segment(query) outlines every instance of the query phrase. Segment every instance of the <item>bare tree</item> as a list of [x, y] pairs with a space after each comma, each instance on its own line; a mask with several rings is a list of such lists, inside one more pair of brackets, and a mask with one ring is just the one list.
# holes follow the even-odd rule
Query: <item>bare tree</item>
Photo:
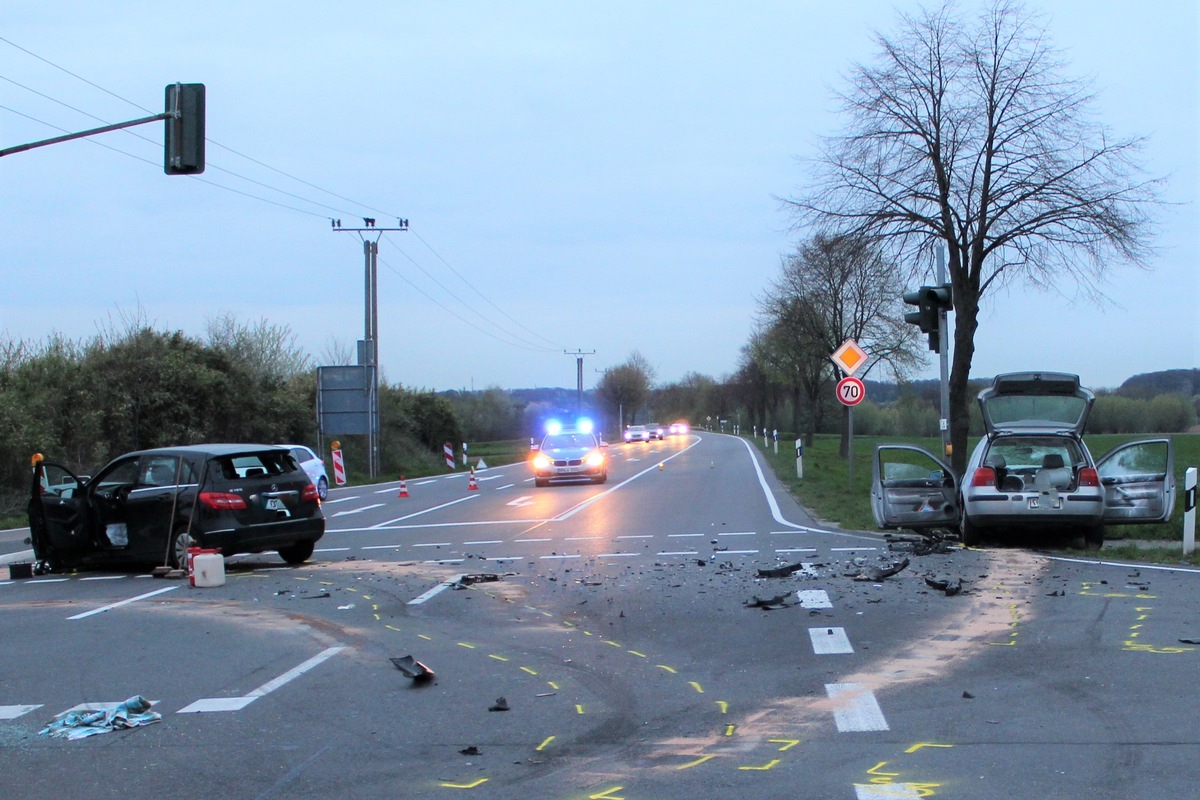
[[597, 393], [623, 418], [618, 420], [618, 429], [624, 425], [624, 418], [635, 419], [636, 411], [648, 400], [655, 372], [653, 368], [640, 352], [634, 351], [624, 363], [605, 370], [597, 386]]
[[1042, 20], [1015, 0], [996, 0], [974, 20], [965, 19], [953, 2], [901, 18], [897, 35], [876, 34], [879, 53], [874, 63], [855, 65], [841, 99], [846, 122], [842, 133], [827, 140], [812, 189], [791, 201], [803, 226], [870, 237], [887, 245], [898, 258], [928, 265], [934, 247], [946, 246], [956, 316], [950, 389], [953, 465], [960, 474], [965, 467], [968, 426], [968, 383], [981, 298], [988, 290], [1015, 282], [1042, 288], [1069, 281], [1081, 295], [1101, 299], [1100, 285], [1113, 261], [1145, 266], [1151, 232], [1150, 213], [1158, 197], [1158, 180], [1146, 179], [1138, 161], [1140, 138], [1116, 138], [1092, 117], [1093, 96], [1087, 83], [1066, 78], [1062, 54], [1053, 48]]
[[[903, 322], [900, 269], [885, 257], [880, 247], [869, 239], [819, 235], [801, 245], [795, 254], [785, 259], [780, 275], [760, 301], [760, 317], [764, 327], [759, 342], [759, 360], [777, 381], [793, 389], [793, 402], [798, 406], [802, 392], [810, 406], [810, 424], [807, 432], [810, 443], [824, 388], [835, 375], [830, 356], [845, 339], [852, 338], [870, 354], [870, 360], [858, 376], [863, 378], [878, 366], [885, 366], [900, 379], [919, 361], [919, 349], [915, 329]], [[848, 451], [848, 416], [843, 415], [842, 455]]]

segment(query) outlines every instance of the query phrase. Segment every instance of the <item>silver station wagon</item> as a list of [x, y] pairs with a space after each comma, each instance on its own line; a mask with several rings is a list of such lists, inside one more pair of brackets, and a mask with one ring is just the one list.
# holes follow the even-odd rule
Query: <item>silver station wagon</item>
[[1077, 375], [1045, 372], [999, 374], [978, 398], [986, 433], [969, 457], [964, 477], [958, 479], [947, 464], [924, 449], [907, 445], [880, 445], [875, 452], [871, 497], [873, 515], [879, 528], [933, 529], [958, 527], [965, 545], [1015, 530], [1077, 530], [1091, 548], [1102, 546], [1105, 524], [1157, 523], [1169, 519], [1176, 499], [1172, 440], [1160, 438], [1128, 442], [1095, 461], [1081, 438], [1095, 395], [1081, 386]]

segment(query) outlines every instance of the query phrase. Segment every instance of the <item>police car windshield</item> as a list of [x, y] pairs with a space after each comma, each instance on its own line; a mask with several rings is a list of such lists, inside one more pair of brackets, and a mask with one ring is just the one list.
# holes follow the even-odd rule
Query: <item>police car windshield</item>
[[545, 438], [542, 445], [543, 450], [574, 448], [586, 448], [595, 447], [595, 439], [591, 434], [587, 434], [575, 432], [550, 435]]

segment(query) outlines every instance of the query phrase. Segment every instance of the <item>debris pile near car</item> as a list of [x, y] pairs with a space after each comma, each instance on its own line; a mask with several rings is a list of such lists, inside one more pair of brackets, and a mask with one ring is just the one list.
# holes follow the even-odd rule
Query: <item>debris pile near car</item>
[[38, 735], [74, 740], [117, 730], [145, 726], [162, 720], [161, 713], [151, 711], [152, 702], [137, 694], [109, 709], [86, 709], [65, 712], [55, 717], [54, 721], [40, 731]]
[[878, 582], [895, 575], [907, 568], [911, 563], [907, 557], [898, 562], [889, 561], [882, 565], [868, 565], [865, 559], [856, 559], [849, 570], [843, 573], [845, 577], [849, 577], [856, 581]]

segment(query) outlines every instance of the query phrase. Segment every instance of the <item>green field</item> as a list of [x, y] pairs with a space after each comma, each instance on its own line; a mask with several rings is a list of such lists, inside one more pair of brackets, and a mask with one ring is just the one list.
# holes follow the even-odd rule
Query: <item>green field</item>
[[[794, 440], [781, 441], [778, 456], [772, 448], [764, 448], [761, 439], [754, 440], [757, 447], [764, 452], [779, 478], [808, 511], [822, 521], [839, 525], [845, 529], [876, 530], [870, 507], [869, 497], [874, 450], [877, 444], [892, 443], [913, 444], [937, 454], [941, 440], [929, 438], [879, 437], [855, 437], [853, 444], [853, 480], [851, 484], [849, 461], [838, 454], [839, 438], [834, 435], [819, 435], [812, 446], [804, 448], [804, 480], [797, 480]], [[1184, 470], [1190, 466], [1200, 466], [1200, 434], [1175, 434], [1170, 436], [1174, 444], [1177, 495], [1173, 517], [1169, 523], [1134, 526], [1110, 526], [1106, 531], [1105, 556], [1178, 561], [1181, 557]], [[1098, 435], [1084, 437], [1089, 449], [1097, 459], [1119, 444], [1133, 440], [1153, 437], [1146, 435]], [[1194, 553], [1190, 562], [1200, 565], [1200, 558]], [[1132, 540], [1143, 542], [1138, 546], [1121, 542]], [[1145, 541], [1152, 543], [1150, 549], [1146, 549]]]

